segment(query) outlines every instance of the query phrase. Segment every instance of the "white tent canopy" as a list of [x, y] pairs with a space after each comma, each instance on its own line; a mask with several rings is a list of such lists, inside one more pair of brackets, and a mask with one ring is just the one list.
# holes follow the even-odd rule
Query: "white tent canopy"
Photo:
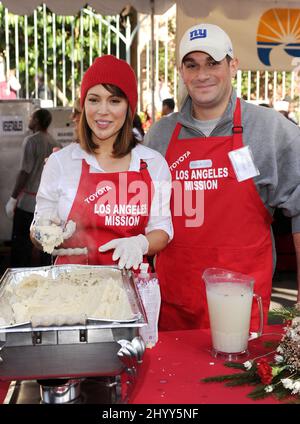
[[[132, 5], [139, 13], [151, 14], [151, 0], [88, 0], [90, 1], [82, 0], [7, 0], [3, 0], [2, 3], [9, 11], [9, 12], [21, 15], [27, 14], [28, 15], [32, 14], [34, 9], [44, 2], [51, 11], [59, 15], [76, 15], [87, 3], [98, 13], [105, 15], [112, 15], [120, 13], [123, 8], [128, 4]], [[159, 0], [155, 1], [155, 14], [163, 14], [175, 3], [174, 0]]]
[[173, 4], [177, 3], [182, 11], [188, 16], [193, 17], [207, 17], [214, 9], [218, 8], [227, 17], [233, 19], [240, 19], [248, 17], [257, 6], [262, 3], [268, 3], [270, 8], [277, 7], [287, 7], [291, 8], [299, 7], [299, 0], [152, 0], [114, 0], [41, 0], [2, 0], [2, 4], [12, 13], [23, 15], [25, 14], [30, 15], [37, 6], [46, 3], [47, 7], [53, 12], [60, 15], [76, 15], [80, 9], [86, 5], [87, 3], [99, 13], [105, 15], [110, 15], [117, 14], [128, 4], [132, 5], [139, 13], [151, 14], [152, 3], [154, 3], [154, 14], [164, 14]]

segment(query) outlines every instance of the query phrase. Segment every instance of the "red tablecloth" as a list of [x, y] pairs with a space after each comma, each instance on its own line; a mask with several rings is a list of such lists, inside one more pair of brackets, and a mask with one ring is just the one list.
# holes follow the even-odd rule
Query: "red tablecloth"
[[[160, 333], [159, 343], [152, 349], [147, 349], [145, 354], [143, 363], [140, 368], [138, 380], [129, 402], [137, 405], [143, 403], [150, 404], [212, 404], [217, 403], [221, 404], [278, 403], [277, 399], [270, 396], [260, 401], [254, 401], [246, 395], [252, 390], [254, 386], [241, 386], [232, 388], [224, 386], [224, 383], [206, 383], [200, 382], [201, 378], [225, 374], [230, 374], [241, 371], [223, 366], [223, 360], [213, 358], [210, 354], [209, 350], [211, 342], [209, 330], [191, 330], [187, 331], [165, 332]], [[276, 342], [282, 337], [267, 335], [249, 342], [250, 357], [242, 359], [242, 362], [272, 350], [271, 347], [265, 348], [265, 342], [272, 340]], [[275, 332], [281, 334], [281, 326], [270, 326], [265, 329], [265, 333]]]
[[[223, 383], [204, 383], [199, 380], [205, 377], [234, 373], [234, 369], [225, 367], [222, 360], [213, 358], [210, 354], [209, 350], [211, 342], [209, 330], [188, 330], [190, 331], [161, 332], [159, 341], [153, 349], [147, 349], [144, 358], [143, 363], [139, 368], [139, 376], [129, 402], [135, 404], [213, 404], [279, 403], [276, 399], [270, 396], [263, 400], [254, 401], [246, 396], [251, 390], [251, 386], [246, 386], [231, 388], [225, 387]], [[272, 350], [265, 347], [265, 341], [280, 341], [280, 335], [276, 336], [267, 335], [249, 343], [250, 356], [242, 360], [244, 361]], [[3, 403], [9, 384], [5, 382], [0, 382], [0, 403]], [[265, 333], [281, 333], [281, 326], [270, 326], [265, 329]]]
[[7, 382], [0, 382], [0, 403], [4, 403], [3, 402], [6, 396], [9, 385], [9, 383]]

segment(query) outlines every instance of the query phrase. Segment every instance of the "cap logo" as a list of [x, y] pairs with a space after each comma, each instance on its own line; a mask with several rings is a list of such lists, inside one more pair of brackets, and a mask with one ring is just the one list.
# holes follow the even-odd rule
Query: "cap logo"
[[195, 39], [202, 38], [206, 38], [207, 36], [207, 29], [195, 29], [190, 32], [190, 41], [194, 40]]

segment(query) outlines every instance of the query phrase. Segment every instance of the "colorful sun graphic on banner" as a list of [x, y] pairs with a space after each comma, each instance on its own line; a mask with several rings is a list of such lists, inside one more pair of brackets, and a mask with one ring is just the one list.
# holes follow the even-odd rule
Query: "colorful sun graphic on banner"
[[257, 34], [257, 46], [258, 56], [263, 65], [272, 66], [276, 65], [272, 61], [272, 52], [275, 51], [285, 52], [292, 57], [300, 57], [300, 9], [273, 8], [267, 11], [261, 16], [258, 27]]

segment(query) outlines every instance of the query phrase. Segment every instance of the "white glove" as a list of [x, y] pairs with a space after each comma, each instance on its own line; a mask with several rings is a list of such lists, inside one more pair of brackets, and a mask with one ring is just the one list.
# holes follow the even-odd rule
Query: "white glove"
[[62, 222], [58, 216], [56, 215], [52, 215], [50, 216], [36, 216], [34, 217], [33, 226], [46, 226], [56, 224], [54, 225], [60, 226]]
[[74, 233], [76, 229], [76, 223], [74, 221], [70, 220], [69, 222], [68, 220], [63, 230], [63, 236], [64, 240], [69, 239]]
[[6, 213], [8, 217], [8, 218], [13, 219], [15, 211], [15, 210], [17, 203], [17, 199], [10, 197], [9, 201], [7, 202], [5, 207]]
[[104, 252], [115, 248], [112, 258], [114, 260], [120, 259], [118, 263], [119, 268], [125, 268], [129, 269], [133, 267], [133, 269], [137, 269], [143, 260], [143, 256], [148, 252], [149, 247], [149, 243], [147, 239], [144, 235], [140, 234], [137, 236], [122, 238], [114, 239], [107, 243], [99, 247], [99, 252]]
[[42, 216], [36, 219], [35, 217], [35, 219], [31, 226], [31, 230], [33, 230], [33, 235], [36, 239], [36, 240], [40, 242], [41, 240], [40, 234], [39, 227], [54, 225], [61, 228], [62, 233], [61, 234], [64, 240], [68, 239], [72, 236], [76, 229], [76, 224], [75, 222], [71, 220], [66, 223], [66, 225], [63, 225], [63, 223], [60, 219], [60, 218], [55, 215], [54, 215], [49, 218], [47, 217], [42, 217]]

